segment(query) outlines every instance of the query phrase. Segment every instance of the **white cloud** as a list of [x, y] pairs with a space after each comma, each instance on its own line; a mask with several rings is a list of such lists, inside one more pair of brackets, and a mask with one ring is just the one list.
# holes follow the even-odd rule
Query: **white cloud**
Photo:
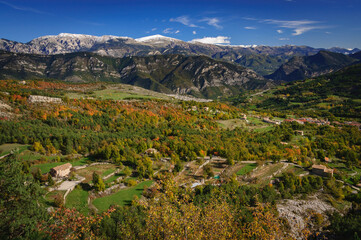
[[172, 28], [167, 28], [163, 30], [163, 33], [168, 34], [168, 33], [172, 33]]
[[222, 29], [223, 28], [220, 24], [219, 26], [220, 20], [217, 18], [210, 18], [206, 17], [208, 18], [204, 18], [198, 21], [202, 22], [206, 22], [208, 25], [213, 26], [218, 29]]
[[180, 32], [180, 30], [173, 30], [173, 28], [167, 28], [163, 30], [163, 33], [168, 34], [176, 34]]
[[283, 32], [283, 31], [279, 29], [278, 31], [277, 29], [277, 33], [282, 34]]
[[151, 31], [156, 31], [158, 29], [156, 28], [152, 28]]
[[280, 38], [278, 39], [282, 41], [291, 40], [289, 38]]
[[188, 16], [181, 16], [176, 18], [172, 18], [168, 21], [173, 22], [177, 22], [189, 27], [198, 27], [198, 26], [192, 23], [191, 22], [191, 21]]
[[323, 29], [328, 27], [319, 25], [320, 22], [316, 21], [306, 20], [297, 20], [293, 21], [281, 20], [270, 19], [267, 19], [259, 21], [264, 23], [277, 25], [278, 27], [291, 29], [295, 32], [291, 35], [297, 36], [314, 29]]
[[195, 31], [192, 32], [194, 36], [196, 34], [198, 33]]
[[248, 30], [254, 30], [258, 28], [250, 26], [249, 26], [245, 26], [247, 27], [243, 27]]
[[215, 37], [206, 37], [199, 39], [194, 39], [190, 42], [196, 42], [208, 44], [230, 44], [230, 37], [222, 36], [219, 36]]

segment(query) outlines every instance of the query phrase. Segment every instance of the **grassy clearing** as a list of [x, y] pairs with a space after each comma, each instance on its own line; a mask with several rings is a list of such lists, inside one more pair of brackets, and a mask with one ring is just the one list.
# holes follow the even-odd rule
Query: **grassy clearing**
[[85, 181], [82, 182], [87, 183], [91, 182], [92, 178], [93, 172], [97, 172], [100, 176], [103, 176], [103, 173], [108, 172], [112, 172], [116, 170], [116, 166], [113, 164], [106, 164], [102, 165], [96, 165], [84, 168], [84, 169], [77, 170], [76, 173], [81, 176], [85, 177]]
[[30, 145], [16, 144], [4, 144], [0, 145], [0, 156], [3, 156], [10, 153], [13, 150], [17, 149], [19, 153], [20, 153], [28, 149]]
[[148, 90], [133, 86], [122, 84], [115, 84], [110, 86], [109, 85], [107, 89], [99, 90], [95, 90], [91, 93], [90, 94], [78, 93], [69, 93], [66, 95], [70, 98], [88, 98], [90, 97], [95, 98], [115, 100], [134, 99], [169, 99], [171, 98], [163, 94]]
[[110, 183], [114, 181], [121, 176], [125, 176], [121, 173], [117, 173], [115, 174], [104, 181], [105, 184]]
[[[33, 166], [32, 167], [32, 168], [36, 168], [34, 167], [40, 168], [40, 169], [42, 173], [46, 173], [50, 171], [51, 168], [68, 163], [66, 162], [51, 162], [49, 163], [38, 164]], [[72, 166], [79, 166], [87, 164], [87, 158], [83, 158], [77, 161], [70, 162], [68, 162], [72, 164]]]
[[244, 175], [250, 172], [257, 167], [257, 164], [253, 163], [249, 163], [251, 164], [248, 164], [241, 168], [237, 173], [237, 175], [242, 176], [240, 175]]
[[45, 195], [43, 201], [44, 199], [44, 204], [49, 207], [55, 207], [54, 200], [56, 195], [59, 194], [63, 197], [66, 191], [51, 191], [53, 192], [49, 192]]
[[106, 170], [102, 173], [101, 177], [104, 177], [116, 171], [116, 169], [115, 168], [111, 168]]
[[231, 119], [227, 120], [219, 120], [217, 121], [220, 125], [222, 128], [227, 129], [233, 130], [234, 129], [237, 127], [245, 127], [246, 125], [246, 124], [245, 120], [237, 119]]
[[84, 214], [88, 214], [89, 212], [88, 203], [87, 205], [88, 195], [89, 195], [88, 192], [82, 189], [74, 189], [73, 191], [69, 193], [67, 197], [65, 206], [68, 208], [75, 208], [79, 211]]
[[122, 190], [118, 191], [118, 192], [108, 196], [100, 198], [98, 198], [93, 201], [93, 205], [100, 211], [106, 211], [112, 205], [121, 205], [119, 206], [129, 205], [135, 196], [136, 196], [140, 197], [143, 191], [144, 187], [144, 186], [149, 187], [153, 182], [153, 180], [149, 180], [138, 184], [139, 185]]

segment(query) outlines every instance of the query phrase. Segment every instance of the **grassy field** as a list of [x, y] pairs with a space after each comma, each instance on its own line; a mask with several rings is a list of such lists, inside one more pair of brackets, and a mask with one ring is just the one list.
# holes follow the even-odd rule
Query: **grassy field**
[[4, 144], [0, 145], [0, 156], [3, 156], [9, 153], [13, 150], [18, 149], [19, 154], [20, 153], [28, 149], [30, 145], [16, 144]]
[[104, 177], [116, 171], [116, 169], [115, 168], [111, 168], [109, 169], [108, 169], [103, 172], [102, 173], [101, 177]]
[[149, 180], [138, 184], [139, 185], [122, 190], [118, 191], [118, 192], [108, 196], [100, 198], [98, 198], [93, 201], [93, 205], [100, 211], [105, 211], [112, 205], [118, 205], [122, 206], [130, 204], [134, 197], [135, 196], [136, 196], [140, 197], [143, 191], [144, 187], [145, 186], [149, 187], [153, 182], [153, 180]]
[[257, 167], [257, 164], [253, 163], [249, 163], [251, 164], [248, 164], [241, 168], [237, 173], [237, 175], [242, 176], [240, 175], [244, 175], [250, 172]]
[[[106, 164], [102, 165], [96, 165], [84, 168], [84, 169], [77, 170], [76, 173], [77, 174], [81, 176], [85, 177], [85, 179], [84, 183], [90, 183], [92, 179], [93, 172], [97, 172], [100, 176], [104, 176], [116, 170], [116, 166], [113, 164]], [[103, 173], [108, 173], [106, 174]]]
[[55, 196], [58, 194], [62, 195], [60, 196], [64, 196], [64, 195], [66, 191], [51, 191], [53, 192], [49, 192], [45, 195], [43, 201], [44, 199], [44, 204], [49, 207], [53, 207], [55, 206], [54, 201]]
[[84, 214], [88, 214], [89, 212], [87, 201], [88, 197], [88, 192], [82, 189], [75, 189], [69, 193], [66, 199], [66, 204], [64, 205], [68, 208], [75, 208], [79, 211]]
[[114, 181], [121, 176], [125, 175], [121, 173], [117, 173], [115, 174], [104, 181], [104, 183], [110, 183]]
[[217, 121], [220, 125], [222, 128], [227, 129], [233, 130], [234, 129], [237, 127], [245, 127], [246, 125], [246, 124], [245, 120], [237, 119], [231, 119], [227, 120], [219, 120]]
[[[50, 171], [51, 168], [68, 163], [66, 162], [51, 162], [49, 163], [38, 164], [31, 167], [33, 168], [35, 167], [40, 168], [40, 169], [42, 173], [46, 173]], [[87, 159], [85, 158], [84, 158], [77, 161], [69, 162], [73, 165], [71, 166], [78, 166], [85, 165], [87, 163]]]
[[105, 89], [100, 90], [96, 90], [89, 94], [75, 93], [69, 93], [66, 95], [70, 98], [88, 98], [90, 97], [104, 99], [118, 100], [131, 99], [156, 99], [154, 98], [163, 99], [169, 99], [171, 98], [163, 94], [148, 90], [133, 86], [122, 84], [115, 84], [117, 85], [112, 85]]

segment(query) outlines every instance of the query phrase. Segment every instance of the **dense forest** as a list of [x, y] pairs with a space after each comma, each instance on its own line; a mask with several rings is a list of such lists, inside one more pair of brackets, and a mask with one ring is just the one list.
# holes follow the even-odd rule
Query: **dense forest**
[[[291, 238], [290, 228], [277, 211], [277, 204], [280, 200], [302, 198], [315, 194], [324, 194], [335, 204], [347, 201], [351, 206], [342, 214], [330, 213], [327, 221], [317, 213], [312, 213], [307, 226], [301, 230], [302, 238], [316, 238], [319, 234], [340, 238], [347, 236], [356, 239], [361, 236], [359, 216], [361, 200], [360, 193], [354, 193], [350, 187], [344, 185], [343, 181], [357, 184], [360, 180], [358, 174], [351, 178], [346, 169], [359, 169], [361, 165], [361, 131], [355, 126], [316, 125], [311, 123], [285, 122], [262, 129], [244, 127], [224, 128], [219, 122], [242, 118], [245, 114], [257, 117], [272, 117], [268, 111], [251, 111], [245, 106], [236, 106], [222, 102], [203, 102], [153, 99], [103, 100], [99, 98], [69, 98], [67, 92], [88, 91], [95, 91], [108, 87], [89, 84], [71, 84], [42, 81], [30, 81], [20, 85], [18, 81], [1, 81], [1, 103], [9, 106], [1, 117], [0, 126], [0, 144], [20, 144], [29, 146], [29, 151], [40, 154], [42, 158], [22, 158], [16, 151], [0, 161], [0, 207], [0, 230], [2, 239], [270, 239]], [[125, 167], [134, 180], [154, 180], [154, 185], [143, 190], [141, 199], [135, 198], [125, 206], [112, 205], [107, 211], [84, 214], [77, 210], [58, 205], [50, 214], [46, 212], [42, 198], [47, 187], [53, 185], [50, 175], [44, 175], [36, 169], [38, 163], [67, 162], [75, 155], [88, 157], [88, 162], [109, 162], [119, 167]], [[206, 184], [193, 188], [181, 186], [174, 180], [178, 173], [184, 169], [186, 164], [196, 162], [201, 165], [206, 157], [219, 157], [227, 159], [227, 164], [231, 166], [243, 161], [254, 161], [259, 166], [286, 161], [307, 170], [314, 164], [324, 163], [327, 157], [343, 164], [332, 178], [312, 175], [299, 176], [292, 172], [286, 172], [264, 184], [241, 184], [235, 174], [223, 175], [213, 184]], [[152, 162], [161, 159], [168, 159], [175, 170], [155, 173]], [[35, 103], [30, 101], [30, 94], [61, 98], [61, 102], [53, 103], [49, 102]], [[94, 171], [91, 188], [96, 192], [103, 191], [106, 186]], [[146, 149], [157, 149], [152, 156], [145, 155]], [[213, 176], [212, 169], [203, 168], [206, 176]], [[290, 96], [296, 96], [294, 88], [288, 87]], [[344, 119], [352, 117], [345, 113]], [[302, 137], [296, 135], [301, 131]]]

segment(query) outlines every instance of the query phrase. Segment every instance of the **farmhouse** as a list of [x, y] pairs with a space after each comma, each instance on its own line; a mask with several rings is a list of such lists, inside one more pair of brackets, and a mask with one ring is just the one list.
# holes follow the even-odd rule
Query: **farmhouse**
[[50, 171], [50, 174], [54, 177], [64, 177], [68, 176], [72, 167], [72, 164], [68, 163], [52, 168]]
[[333, 176], [333, 169], [330, 169], [323, 165], [313, 165], [312, 168], [312, 173], [320, 176], [328, 177]]
[[150, 148], [146, 150], [145, 153], [146, 154], [151, 156], [156, 154], [159, 152], [157, 150], [153, 148]]

